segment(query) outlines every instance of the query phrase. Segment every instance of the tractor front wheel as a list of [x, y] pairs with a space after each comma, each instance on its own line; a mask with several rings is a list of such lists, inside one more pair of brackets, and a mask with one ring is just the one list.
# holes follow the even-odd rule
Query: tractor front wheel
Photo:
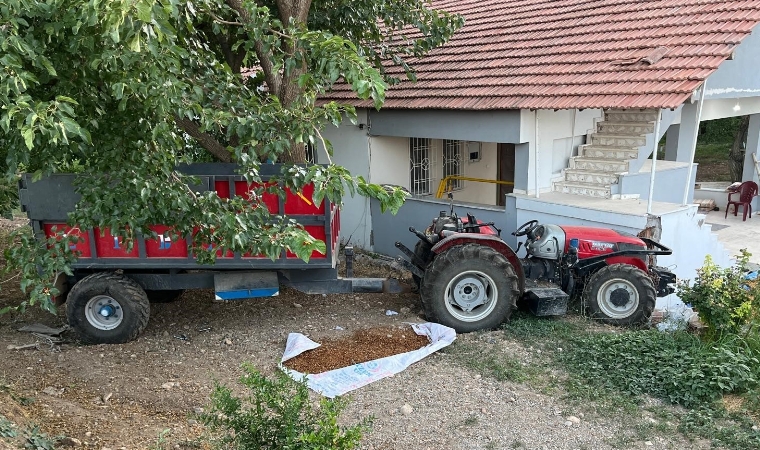
[[138, 334], [144, 330], [149, 320], [150, 306], [148, 298], [144, 290], [133, 280], [124, 276], [108, 272], [100, 272], [88, 276], [77, 282], [68, 294], [66, 311], [69, 324], [76, 332], [82, 342], [93, 344], [108, 343], [106, 344], [124, 343], [136, 338]]
[[628, 264], [613, 264], [599, 270], [591, 276], [585, 286], [583, 296], [584, 304], [588, 307], [592, 318], [614, 325], [628, 325], [646, 322], [651, 317], [656, 301], [656, 291], [650, 277], [643, 270]]
[[509, 318], [519, 295], [518, 278], [512, 266], [505, 257], [492, 248], [475, 244], [468, 244], [453, 247], [435, 256], [429, 265], [422, 280], [421, 297], [427, 319], [453, 328], [459, 333], [463, 333], [486, 329], [494, 329]]

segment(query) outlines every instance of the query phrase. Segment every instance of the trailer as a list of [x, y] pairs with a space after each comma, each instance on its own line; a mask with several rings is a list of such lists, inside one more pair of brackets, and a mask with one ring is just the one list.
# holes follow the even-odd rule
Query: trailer
[[[300, 192], [286, 191], [284, 198], [272, 193], [264, 193], [260, 201], [265, 204], [271, 214], [283, 214], [298, 221], [310, 235], [326, 243], [325, 254], [314, 252], [307, 263], [285, 249], [273, 260], [263, 255], [246, 254], [218, 251], [214, 266], [200, 265], [195, 259], [192, 235], [171, 239], [170, 224], [151, 225], [152, 236], [138, 235], [130, 250], [108, 228], [85, 230], [67, 224], [68, 216], [80, 199], [74, 188], [75, 174], [55, 174], [33, 182], [32, 175], [26, 174], [20, 180], [19, 193], [22, 209], [27, 214], [34, 232], [40, 239], [51, 237], [62, 231], [78, 237], [79, 241], [69, 248], [79, 256], [72, 266], [73, 276], [59, 276], [58, 287], [65, 302], [68, 321], [84, 343], [122, 343], [136, 338], [146, 327], [150, 317], [150, 301], [165, 301], [177, 298], [184, 289], [214, 288], [216, 300], [225, 301], [278, 295], [281, 284], [308, 294], [362, 292], [402, 292], [397, 280], [376, 278], [342, 278], [338, 276], [340, 240], [340, 206], [325, 199], [320, 205], [312, 202], [313, 186], [308, 185]], [[259, 185], [249, 183], [236, 172], [236, 164], [186, 164], [178, 169], [183, 173], [196, 177], [200, 184], [191, 186], [195, 192], [215, 191], [221, 198], [248, 197]], [[282, 170], [279, 164], [261, 165], [260, 175], [263, 183], [267, 183]], [[353, 252], [348, 251], [347, 267]]]

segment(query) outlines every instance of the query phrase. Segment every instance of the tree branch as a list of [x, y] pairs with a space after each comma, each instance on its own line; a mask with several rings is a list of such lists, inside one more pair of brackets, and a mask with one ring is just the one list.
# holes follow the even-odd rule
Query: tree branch
[[189, 135], [198, 141], [199, 144], [221, 162], [232, 162], [232, 154], [212, 136], [210, 134], [203, 132], [197, 124], [191, 120], [175, 116], [174, 120], [178, 127], [179, 127]]
[[[254, 45], [254, 50], [256, 54], [263, 72], [265, 76], [265, 80], [268, 86], [270, 92], [276, 93], [280, 91], [282, 83], [281, 76], [275, 70], [272, 62], [261, 41], [257, 40]], [[237, 12], [240, 17], [242, 22], [250, 22], [250, 16], [248, 12], [243, 6], [241, 0], [227, 0], [227, 5], [232, 9]]]

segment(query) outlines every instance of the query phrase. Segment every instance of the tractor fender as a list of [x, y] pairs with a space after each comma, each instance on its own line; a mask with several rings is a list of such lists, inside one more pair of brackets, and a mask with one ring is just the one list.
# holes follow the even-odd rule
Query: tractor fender
[[431, 249], [432, 253], [437, 255], [455, 246], [469, 244], [483, 245], [491, 248], [503, 255], [507, 259], [514, 269], [518, 277], [518, 282], [521, 296], [525, 290], [525, 278], [523, 268], [520, 260], [514, 251], [499, 237], [495, 235], [471, 233], [456, 233], [443, 239], [435, 244]]

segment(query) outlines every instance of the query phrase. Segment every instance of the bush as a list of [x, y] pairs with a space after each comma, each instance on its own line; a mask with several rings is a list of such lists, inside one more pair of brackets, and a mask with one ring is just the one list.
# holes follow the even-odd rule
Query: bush
[[749, 335], [760, 320], [760, 289], [756, 281], [749, 281], [745, 278], [748, 271], [747, 267], [749, 260], [750, 254], [743, 250], [735, 266], [724, 269], [714, 264], [709, 254], [706, 258], [704, 266], [700, 269], [694, 283], [690, 286], [687, 281], [679, 283], [678, 294], [683, 302], [692, 305], [707, 328], [705, 336], [708, 340], [715, 340], [725, 335], [740, 334]]
[[348, 427], [338, 426], [337, 419], [347, 403], [341, 398], [333, 400], [322, 398], [316, 408], [312, 404], [306, 384], [295, 382], [280, 371], [274, 380], [269, 380], [247, 363], [243, 367], [246, 372], [240, 381], [250, 391], [246, 399], [236, 398], [228, 387], [217, 385], [213, 393], [210, 411], [201, 415], [201, 419], [215, 432], [220, 435], [218, 442], [220, 448], [250, 449], [333, 450], [354, 449], [360, 442], [364, 431], [368, 429], [371, 419], [364, 419], [361, 423]]

